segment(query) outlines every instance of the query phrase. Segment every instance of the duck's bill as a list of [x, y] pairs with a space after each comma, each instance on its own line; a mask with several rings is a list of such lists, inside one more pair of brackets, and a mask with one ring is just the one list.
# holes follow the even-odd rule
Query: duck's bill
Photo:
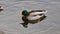
[[19, 14], [19, 18], [23, 16], [22, 14]]

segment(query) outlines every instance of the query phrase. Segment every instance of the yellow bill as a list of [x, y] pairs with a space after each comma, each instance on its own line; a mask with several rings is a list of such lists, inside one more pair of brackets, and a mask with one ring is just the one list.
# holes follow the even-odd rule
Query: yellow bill
[[19, 14], [18, 17], [20, 18], [24, 15], [21, 14]]

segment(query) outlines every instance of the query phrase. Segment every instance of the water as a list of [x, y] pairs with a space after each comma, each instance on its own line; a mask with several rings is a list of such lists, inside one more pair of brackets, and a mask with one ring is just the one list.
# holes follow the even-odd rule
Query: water
[[[59, 16], [60, 12], [60, 0], [0, 0], [0, 4], [4, 7], [4, 9], [1, 13], [0, 11], [0, 30], [4, 31], [5, 33], [6, 34], [60, 34], [60, 14]], [[35, 24], [28, 24], [28, 28], [24, 28], [21, 24], [18, 24], [23, 22], [20, 17], [20, 20], [18, 17], [19, 13], [23, 12], [21, 11], [25, 9], [29, 10], [36, 9], [44, 9], [48, 11], [49, 12], [45, 15], [47, 15], [47, 19], [42, 21], [42, 22]]]

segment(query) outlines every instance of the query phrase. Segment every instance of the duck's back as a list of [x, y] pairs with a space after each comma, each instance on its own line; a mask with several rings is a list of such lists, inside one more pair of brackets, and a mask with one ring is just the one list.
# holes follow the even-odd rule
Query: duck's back
[[46, 10], [33, 10], [29, 12], [29, 15], [34, 15], [41, 14], [45, 14], [46, 12]]

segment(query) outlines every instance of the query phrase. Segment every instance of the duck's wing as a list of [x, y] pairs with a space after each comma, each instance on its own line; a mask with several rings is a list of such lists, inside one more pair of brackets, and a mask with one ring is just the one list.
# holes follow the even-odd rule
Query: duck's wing
[[33, 10], [36, 12], [42, 12], [47, 10]]
[[31, 10], [33, 11], [29, 11], [29, 14], [34, 12], [36, 11]]
[[28, 16], [27, 19], [30, 20], [35, 20], [40, 18], [41, 17], [43, 16], [35, 15], [37, 16]]
[[29, 14], [35, 12], [45, 12], [46, 14], [47, 10], [31, 10], [30, 12], [29, 10]]
[[32, 10], [29, 12], [46, 12], [46, 10]]

